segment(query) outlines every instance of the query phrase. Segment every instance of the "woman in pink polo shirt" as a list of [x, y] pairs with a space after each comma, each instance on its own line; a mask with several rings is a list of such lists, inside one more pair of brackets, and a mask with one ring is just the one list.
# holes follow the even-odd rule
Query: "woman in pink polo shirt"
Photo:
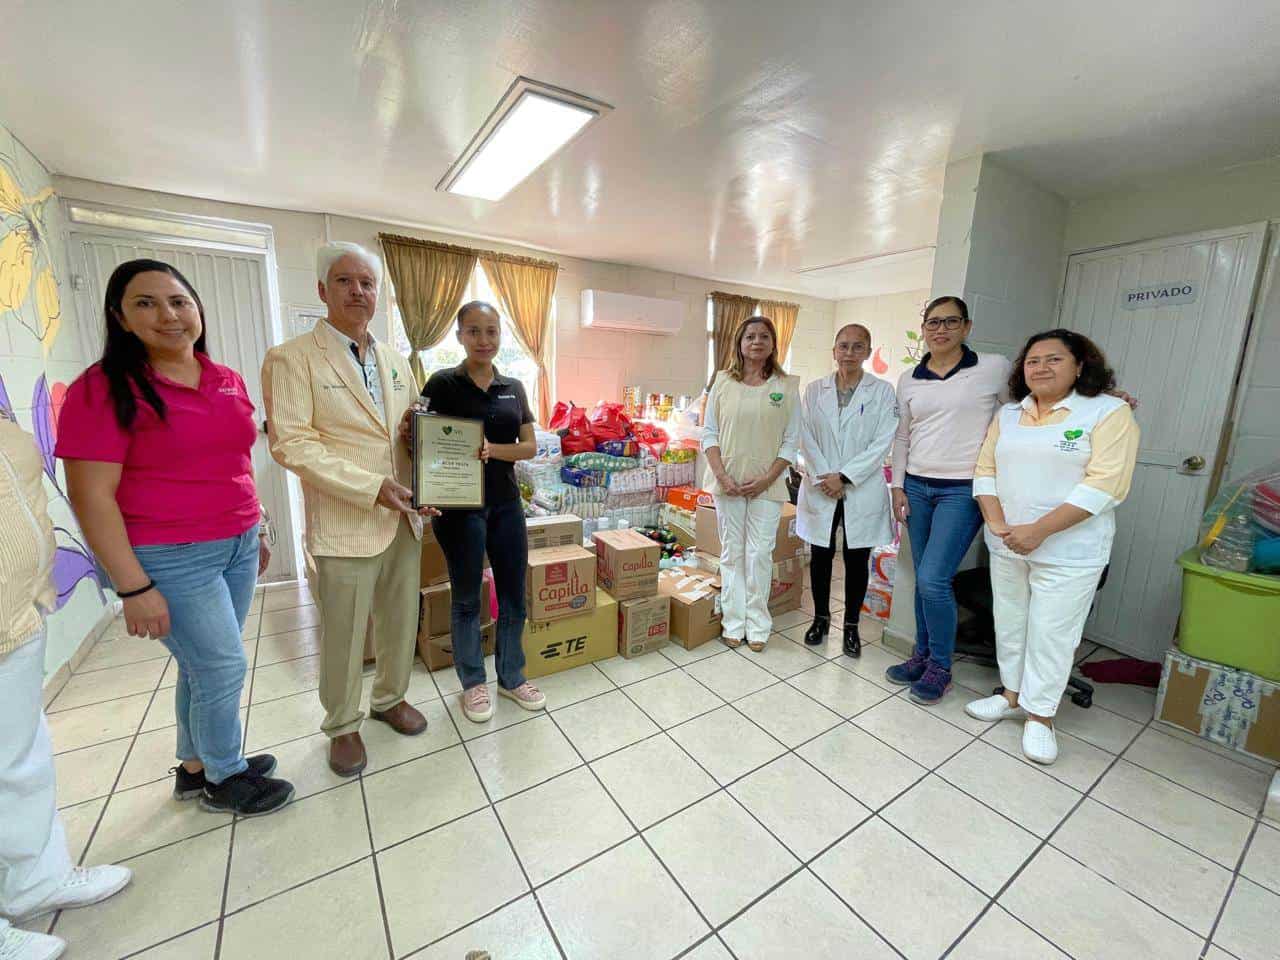
[[206, 356], [204, 309], [194, 289], [176, 268], [155, 260], [134, 260], [118, 266], [107, 283], [104, 308], [106, 332], [104, 355], [70, 386], [60, 415], [56, 455], [65, 460], [70, 499], [82, 529], [122, 598], [129, 634], [159, 639], [179, 665], [176, 689], [177, 755], [175, 798], [183, 800], [199, 797], [203, 809], [251, 816], [274, 812], [289, 801], [293, 785], [270, 777], [276, 765], [272, 756], [243, 757], [239, 703], [247, 665], [241, 636], [257, 577], [270, 554], [259, 536], [260, 509], [252, 469], [251, 449], [257, 435], [252, 406], [240, 375]]

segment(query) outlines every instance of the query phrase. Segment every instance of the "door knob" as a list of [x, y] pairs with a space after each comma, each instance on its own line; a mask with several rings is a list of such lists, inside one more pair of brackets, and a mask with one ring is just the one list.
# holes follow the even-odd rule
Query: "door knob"
[[1186, 458], [1182, 461], [1182, 466], [1185, 472], [1197, 472], [1203, 470], [1206, 464], [1205, 459], [1199, 455], [1193, 455]]

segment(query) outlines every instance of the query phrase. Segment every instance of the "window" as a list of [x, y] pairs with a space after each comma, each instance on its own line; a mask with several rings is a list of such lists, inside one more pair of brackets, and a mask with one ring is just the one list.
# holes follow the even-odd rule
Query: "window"
[[[498, 310], [502, 326], [501, 346], [495, 364], [502, 374], [516, 378], [523, 383], [532, 411], [537, 412], [537, 365], [518, 341], [510, 321], [490, 287], [482, 267], [478, 263], [463, 298], [464, 303], [480, 299], [491, 304]], [[451, 328], [444, 338], [433, 348], [419, 352], [422, 365], [428, 376], [435, 370], [460, 364], [465, 358], [465, 352]], [[387, 288], [389, 301], [388, 320], [391, 328], [388, 340], [398, 351], [407, 356], [411, 351], [391, 285], [388, 281]], [[555, 323], [554, 298], [551, 323]]]
[[[707, 353], [707, 381], [708, 385], [716, 372], [715, 359], [714, 324], [714, 311], [712, 298], [708, 295], [706, 305]], [[753, 315], [760, 312], [760, 306], [758, 302], [753, 309]]]

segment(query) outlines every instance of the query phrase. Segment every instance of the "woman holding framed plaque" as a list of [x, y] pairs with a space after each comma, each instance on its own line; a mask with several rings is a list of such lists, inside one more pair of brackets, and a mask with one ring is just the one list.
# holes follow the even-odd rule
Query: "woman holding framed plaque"
[[[467, 430], [469, 420], [483, 425], [483, 438], [477, 455], [482, 463], [480, 506], [441, 506], [441, 515], [432, 519], [433, 532], [445, 556], [452, 587], [451, 628], [454, 662], [462, 688], [461, 701], [465, 717], [482, 724], [492, 716], [493, 704], [487, 682], [480, 636], [480, 604], [484, 557], [489, 554], [499, 610], [496, 632], [497, 693], [534, 712], [545, 707], [545, 696], [525, 678], [522, 640], [525, 618], [525, 584], [528, 552], [527, 532], [513, 463], [535, 457], [534, 419], [521, 381], [501, 374], [493, 363], [501, 343], [501, 321], [495, 308], [484, 301], [463, 304], [457, 315], [456, 337], [467, 353], [464, 362], [456, 367], [435, 371], [421, 393], [429, 414], [464, 422], [440, 424], [441, 429]], [[439, 441], [439, 463], [449, 463], [449, 471], [433, 481], [462, 500], [463, 470], [447, 453], [448, 439]], [[433, 420], [418, 414], [418, 433], [425, 436], [424, 423]], [[429, 503], [431, 485], [415, 483]], [[409, 439], [408, 416], [403, 434]]]

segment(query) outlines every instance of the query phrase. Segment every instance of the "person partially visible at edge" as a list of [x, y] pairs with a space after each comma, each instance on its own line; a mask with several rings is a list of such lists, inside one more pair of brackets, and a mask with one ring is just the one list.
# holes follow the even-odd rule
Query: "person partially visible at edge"
[[950, 687], [958, 612], [951, 582], [983, 521], [972, 493], [973, 468], [993, 412], [1004, 397], [1011, 367], [1008, 359], [1000, 355], [975, 353], [965, 342], [973, 328], [965, 302], [956, 296], [942, 296], [931, 301], [923, 311], [922, 336], [928, 351], [918, 364], [901, 375], [897, 391], [900, 419], [893, 447], [891, 496], [895, 518], [906, 524], [916, 578], [915, 595], [916, 644], [910, 660], [887, 668], [886, 677], [895, 684], [908, 685], [910, 698], [919, 704], [936, 704]]
[[797, 508], [797, 534], [811, 545], [810, 583], [814, 601], [814, 619], [803, 639], [813, 647], [824, 643], [831, 623], [830, 592], [837, 533], [843, 531], [844, 591], [842, 647], [845, 656], [860, 657], [859, 617], [868, 584], [870, 548], [893, 542], [889, 497], [882, 470], [898, 426], [898, 406], [891, 384], [864, 373], [863, 366], [871, 351], [871, 333], [859, 324], [847, 325], [838, 330], [831, 350], [837, 371], [806, 386], [803, 397], [801, 452], [807, 474], [799, 489]]
[[783, 502], [788, 500], [783, 472], [797, 460], [801, 430], [798, 378], [787, 375], [781, 366], [775, 326], [768, 318], [756, 315], [744, 321], [735, 335], [734, 350], [728, 369], [718, 372], [706, 404], [702, 444], [708, 464], [704, 486], [714, 496], [721, 549], [720, 565], [723, 643], [738, 648], [745, 640], [752, 652], [764, 651], [773, 625], [769, 610], [774, 545]]
[[422, 518], [433, 510], [413, 507], [409, 453], [396, 440], [396, 425], [416, 396], [416, 381], [407, 360], [369, 333], [383, 276], [381, 258], [356, 244], [335, 242], [322, 245], [317, 254], [317, 289], [328, 315], [312, 330], [267, 351], [262, 374], [271, 455], [301, 481], [306, 517], [305, 545], [313, 562], [307, 566], [321, 627], [319, 695], [325, 714], [320, 729], [330, 738], [329, 765], [339, 776], [354, 776], [367, 766], [367, 752], [360, 734], [363, 653], [367, 631], [371, 631], [377, 663], [368, 716], [405, 736], [419, 735], [428, 727], [425, 716], [405, 700], [411, 674], [417, 632]]
[[[498, 695], [511, 700], [527, 711], [545, 709], [546, 696], [525, 677], [525, 658], [522, 643], [526, 607], [525, 585], [528, 551], [527, 530], [515, 474], [515, 462], [536, 456], [534, 420], [522, 382], [504, 375], [493, 364], [501, 343], [501, 320], [495, 308], [484, 301], [473, 301], [459, 308], [455, 335], [467, 354], [461, 365], [434, 371], [422, 392], [423, 409], [437, 415], [483, 420], [484, 441], [479, 455], [483, 463], [484, 506], [470, 509], [444, 509], [432, 522], [433, 532], [444, 555], [451, 583], [451, 630], [455, 668], [460, 682], [462, 712], [471, 721], [482, 724], [492, 717], [493, 703], [486, 675], [480, 630], [482, 577], [486, 551], [491, 563], [498, 610], [495, 663]], [[400, 428], [405, 444], [410, 440], [410, 417], [407, 413]]]
[[248, 665], [241, 637], [258, 577], [271, 555], [262, 535], [251, 453], [257, 434], [253, 406], [239, 373], [210, 359], [206, 349], [206, 315], [196, 291], [175, 267], [144, 258], [119, 265], [108, 280], [104, 302], [105, 342], [103, 356], [70, 386], [60, 415], [56, 454], [65, 461], [69, 497], [82, 530], [122, 600], [129, 634], [160, 640], [177, 661], [178, 677], [174, 692], [177, 738], [174, 795], [179, 800], [197, 799], [205, 810], [252, 816], [278, 811], [294, 795], [291, 783], [272, 777], [277, 761], [268, 754], [245, 758], [239, 703]]
[[42, 703], [46, 638], [44, 617], [54, 609], [55, 595], [51, 577], [56, 546], [43, 483], [43, 464], [32, 437], [0, 414], [0, 528], [6, 532], [0, 542], [0, 832], [0, 957], [15, 960], [54, 960], [67, 946], [61, 938], [15, 928], [10, 921], [28, 923], [55, 911], [86, 906], [114, 895], [131, 882], [132, 871], [122, 866], [77, 867], [70, 858], [61, 817], [58, 812], [52, 746]]
[[1139, 426], [1125, 400], [1107, 393], [1115, 389], [1115, 377], [1100, 349], [1083, 334], [1057, 328], [1031, 337], [1015, 361], [1008, 388], [1013, 401], [999, 410], [986, 435], [975, 469], [974, 493], [986, 524], [985, 541], [989, 550], [997, 656], [1004, 693], [967, 703], [966, 713], [985, 722], [1025, 717], [1021, 747], [1026, 758], [1041, 764], [1052, 764], [1059, 754], [1053, 720], [1066, 685], [1100, 577], [1109, 560], [1116, 524], [1114, 511], [1130, 491], [1140, 440]]

